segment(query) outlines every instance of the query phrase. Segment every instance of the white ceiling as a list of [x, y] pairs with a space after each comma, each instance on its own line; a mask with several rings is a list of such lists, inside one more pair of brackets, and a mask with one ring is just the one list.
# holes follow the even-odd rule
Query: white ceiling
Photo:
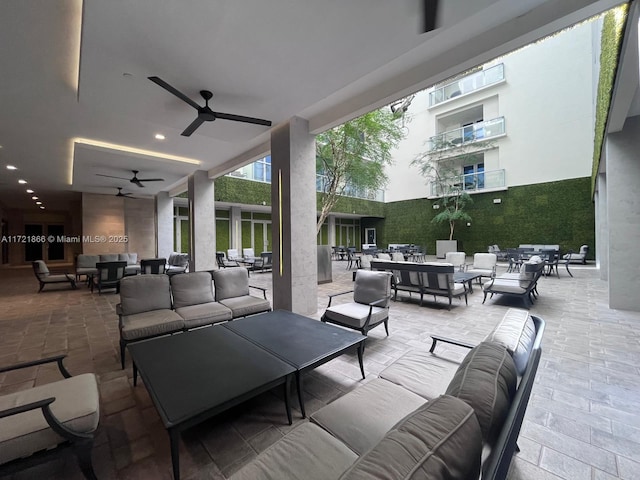
[[[155, 74], [202, 105], [199, 90], [212, 90], [211, 108], [217, 111], [267, 119], [275, 126], [296, 115], [308, 119], [314, 133], [423, 88], [617, 4], [616, 0], [440, 0], [439, 28], [427, 34], [419, 34], [421, 0], [162, 0], [84, 0], [23, 0], [3, 3], [0, 30], [0, 203], [9, 208], [36, 209], [17, 179], [24, 177], [50, 210], [67, 210], [69, 200], [84, 192], [116, 194], [116, 186], [140, 196], [178, 188], [198, 168], [217, 176], [268, 151], [270, 128], [222, 120], [203, 124], [190, 138], [179, 135], [196, 117], [196, 110], [146, 78]], [[200, 163], [186, 163], [71, 141], [76, 138], [190, 158]], [[143, 190], [125, 180], [133, 175], [130, 170], [139, 170], [139, 178], [161, 177], [166, 181], [147, 184]], [[99, 173], [126, 178], [119, 180], [95, 175]], [[17, 165], [18, 171], [6, 171], [5, 164]], [[154, 140], [154, 133], [164, 133], [166, 140]]]

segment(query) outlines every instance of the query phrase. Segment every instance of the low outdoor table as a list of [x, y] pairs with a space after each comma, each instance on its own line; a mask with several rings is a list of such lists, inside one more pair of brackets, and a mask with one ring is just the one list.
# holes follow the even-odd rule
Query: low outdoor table
[[460, 272], [455, 272], [453, 276], [454, 283], [467, 283], [469, 291], [469, 293], [473, 293], [473, 280], [477, 278], [481, 277], [481, 274], [474, 273]]
[[218, 326], [213, 326], [174, 335], [153, 339], [127, 345], [134, 363], [134, 385], [136, 385], [138, 370], [169, 435], [174, 479], [179, 480], [179, 438], [180, 432], [266, 391], [284, 383], [286, 412], [289, 424], [292, 423], [289, 391], [294, 370], [293, 366], [232, 331]]
[[365, 378], [363, 363], [364, 343], [367, 336], [284, 310], [277, 310], [270, 312], [251, 316], [223, 324], [222, 326], [240, 335], [296, 368], [297, 392], [303, 417], [306, 417], [302, 392], [302, 374], [319, 366], [339, 356], [353, 348], [357, 348], [359, 364], [363, 379]]

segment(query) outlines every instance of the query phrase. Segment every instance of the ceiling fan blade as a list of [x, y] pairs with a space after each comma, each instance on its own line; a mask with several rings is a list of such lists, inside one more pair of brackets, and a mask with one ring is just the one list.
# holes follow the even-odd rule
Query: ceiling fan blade
[[214, 115], [218, 118], [228, 120], [261, 125], [267, 126], [271, 126], [273, 122], [266, 120], [257, 118], [231, 114], [219, 112], [214, 112]]
[[100, 176], [104, 177], [113, 178], [124, 180], [129, 180], [129, 178], [119, 177], [109, 175], [99, 174], [95, 174], [96, 176]]
[[205, 121], [199, 115], [181, 134], [183, 136], [189, 136]]
[[190, 105], [196, 109], [202, 108], [194, 101], [181, 92], [176, 89], [158, 77], [156, 76], [152, 76], [147, 78]]
[[437, 28], [436, 22], [437, 18], [438, 4], [438, 0], [423, 0], [423, 15], [422, 22], [423, 20], [422, 29], [423, 33], [429, 32]]
[[164, 179], [160, 178], [153, 178], [151, 179], [136, 179], [140, 182], [151, 182], [164, 181]]
[[130, 182], [136, 185], [141, 188], [145, 188], [143, 184], [136, 178], [132, 179], [131, 178]]

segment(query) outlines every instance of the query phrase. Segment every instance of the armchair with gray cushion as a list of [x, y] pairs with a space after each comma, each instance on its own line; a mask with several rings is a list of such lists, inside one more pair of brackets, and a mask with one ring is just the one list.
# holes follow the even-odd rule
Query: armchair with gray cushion
[[185, 324], [184, 319], [172, 309], [170, 282], [168, 275], [141, 274], [140, 275], [124, 277], [120, 282], [120, 297], [121, 303], [116, 306], [116, 311], [119, 317], [120, 349], [121, 365], [123, 370], [125, 365], [125, 347], [129, 343], [182, 331]]
[[[335, 324], [360, 331], [363, 335], [367, 335], [368, 331], [380, 324], [384, 324], [385, 330], [388, 336], [388, 327], [389, 307], [391, 296], [391, 285], [392, 273], [384, 271], [372, 271], [360, 269], [356, 271], [354, 289], [336, 294], [329, 295], [329, 302], [326, 310], [320, 321]], [[353, 293], [353, 302], [331, 306], [332, 301], [335, 296]]]
[[469, 273], [479, 274], [478, 283], [481, 283], [481, 278], [484, 277], [491, 278], [495, 277], [496, 272], [497, 256], [493, 253], [474, 253], [474, 260], [472, 265], [468, 265], [466, 271]]
[[524, 263], [518, 273], [506, 273], [484, 284], [483, 289], [484, 295], [483, 304], [490, 293], [492, 298], [494, 294], [500, 294], [519, 297], [522, 299], [526, 308], [533, 304], [534, 299], [537, 294], [537, 282], [544, 271], [546, 264], [537, 256]]
[[[212, 272], [215, 289], [215, 300], [231, 310], [233, 318], [237, 318], [264, 312], [271, 311], [271, 305], [266, 296], [266, 289], [249, 285], [249, 274], [247, 269], [243, 268], [220, 269]], [[250, 294], [250, 287], [262, 291], [263, 299]]]
[[125, 276], [127, 264], [127, 261], [114, 261], [112, 262], [98, 262], [96, 265], [97, 273], [92, 276], [91, 285], [91, 291], [93, 292], [95, 285], [98, 289], [100, 295], [103, 289], [115, 289], [115, 293], [119, 293], [120, 285], [120, 280]]
[[188, 270], [189, 264], [189, 255], [185, 253], [172, 252], [167, 260], [167, 264], [165, 268], [165, 273], [171, 275], [180, 273], [184, 273]]
[[34, 273], [39, 282], [40, 286], [38, 293], [42, 291], [45, 285], [60, 283], [69, 283], [73, 289], [76, 289], [76, 283], [74, 275], [65, 272], [57, 274], [51, 272], [43, 260], [39, 260], [32, 262]]
[[465, 267], [466, 257], [466, 252], [446, 252], [445, 257], [445, 263], [451, 263], [457, 271], [464, 271]]
[[232, 319], [232, 310], [215, 301], [213, 291], [211, 274], [207, 272], [193, 272], [170, 276], [170, 281], [173, 298], [173, 306], [175, 310], [184, 320], [184, 329], [189, 329], [227, 321]]
[[166, 270], [166, 258], [148, 258], [146, 259], [141, 259], [140, 266], [141, 274], [164, 274]]
[[0, 374], [21, 369], [57, 362], [62, 379], [54, 382], [15, 392], [7, 393], [0, 396], [0, 476], [8, 475], [55, 458], [64, 450], [71, 449], [77, 458], [80, 468], [87, 479], [96, 479], [91, 459], [94, 435], [99, 419], [99, 395], [95, 375], [90, 373], [71, 376], [62, 363], [65, 355], [56, 356], [0, 368]]
[[563, 256], [563, 259], [568, 260], [569, 263], [575, 263], [586, 264], [586, 257], [589, 251], [589, 245], [582, 245], [578, 253], [575, 253], [571, 250]]
[[254, 262], [251, 267], [251, 270], [258, 271], [258, 270], [262, 273], [268, 270], [272, 270], [272, 252], [262, 252], [259, 257], [255, 258]]
[[219, 268], [238, 267], [240, 266], [237, 260], [228, 260], [224, 252], [216, 252], [216, 258], [217, 264]]

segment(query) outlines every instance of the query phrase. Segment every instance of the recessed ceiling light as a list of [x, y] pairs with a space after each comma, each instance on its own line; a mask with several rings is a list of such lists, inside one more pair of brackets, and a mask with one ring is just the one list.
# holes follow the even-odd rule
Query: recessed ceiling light
[[166, 138], [165, 135], [161, 134], [162, 133], [158, 133], [154, 135], [157, 140], [164, 140]]
[[33, 201], [34, 200], [38, 200], [40, 198], [37, 196], [32, 196]]
[[35, 191], [31, 189], [27, 189], [26, 192], [30, 194], [33, 194], [34, 192]]
[[45, 207], [43, 206], [38, 207], [41, 209], [45, 209]]
[[27, 182], [27, 181], [23, 179], [19, 179], [18, 182], [20, 184], [26, 184]]
[[38, 201], [35, 203], [38, 205], [42, 205], [42, 202]]
[[8, 165], [5, 167], [9, 170], [17, 170], [17, 167], [16, 167], [12, 165]]

